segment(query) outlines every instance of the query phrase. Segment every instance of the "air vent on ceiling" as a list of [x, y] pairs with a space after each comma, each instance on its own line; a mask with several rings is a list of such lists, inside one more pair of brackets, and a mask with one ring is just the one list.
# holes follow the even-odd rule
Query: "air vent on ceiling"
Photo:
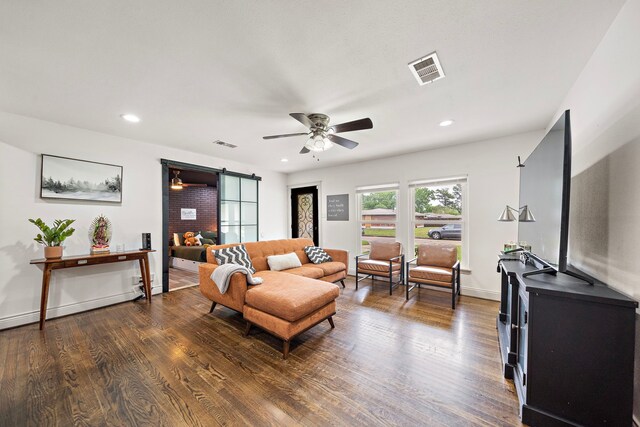
[[435, 51], [434, 52], [426, 56], [410, 63], [409, 64], [409, 68], [418, 81], [420, 85], [424, 85], [445, 77], [442, 67]]
[[233, 144], [228, 143], [221, 140], [215, 140], [217, 141], [213, 141], [213, 143], [219, 145], [230, 148], [237, 148], [237, 146]]

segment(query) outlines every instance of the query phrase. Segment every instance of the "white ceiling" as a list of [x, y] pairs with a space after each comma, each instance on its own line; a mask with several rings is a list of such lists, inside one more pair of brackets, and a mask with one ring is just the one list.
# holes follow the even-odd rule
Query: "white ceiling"
[[[356, 161], [545, 128], [624, 2], [620, 0], [452, 1], [293, 1], [129, 0], [89, 1], [3, 0], [0, 4], [0, 110], [264, 166], [284, 172]], [[302, 132], [306, 129], [287, 114], [291, 112], [327, 113], [335, 124], [370, 116], [375, 129], [342, 134], [361, 143], [354, 151], [337, 147], [320, 155], [320, 163], [298, 153], [306, 139], [302, 137], [264, 141], [262, 135]], [[447, 77], [430, 85], [419, 86], [406, 65], [436, 49]], [[118, 115], [131, 112], [143, 118], [139, 124], [125, 123]], [[239, 146], [232, 150], [211, 144], [217, 138]], [[450, 118], [456, 120], [452, 127], [439, 128], [439, 121]]]

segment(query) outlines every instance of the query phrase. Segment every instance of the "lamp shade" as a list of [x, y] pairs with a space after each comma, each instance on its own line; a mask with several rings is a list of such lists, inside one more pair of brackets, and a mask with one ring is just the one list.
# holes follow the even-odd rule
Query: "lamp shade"
[[535, 222], [536, 220], [532, 213], [528, 207], [528, 205], [526, 205], [521, 208], [521, 211], [519, 217], [519, 221], [522, 222]]
[[516, 210], [507, 205], [501, 215], [499, 216], [498, 221], [507, 222], [512, 222], [517, 220], [517, 219], [513, 212]]

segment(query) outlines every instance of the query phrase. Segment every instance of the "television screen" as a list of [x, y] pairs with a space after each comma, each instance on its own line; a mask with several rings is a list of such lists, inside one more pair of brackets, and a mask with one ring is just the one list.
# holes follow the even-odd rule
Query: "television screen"
[[520, 208], [527, 206], [536, 221], [528, 222], [520, 221], [518, 227], [518, 239], [520, 244], [531, 245], [531, 252], [560, 271], [565, 271], [567, 266], [568, 223], [569, 213], [569, 199], [571, 163], [571, 138], [569, 112], [567, 109], [527, 159], [520, 171]]

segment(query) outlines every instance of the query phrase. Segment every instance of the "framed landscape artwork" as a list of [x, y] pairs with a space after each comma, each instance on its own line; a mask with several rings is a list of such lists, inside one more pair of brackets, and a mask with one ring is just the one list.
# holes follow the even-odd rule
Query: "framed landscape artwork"
[[80, 200], [86, 200], [117, 203], [122, 203], [122, 181], [123, 167], [115, 165], [42, 154], [41, 181], [41, 198]]

